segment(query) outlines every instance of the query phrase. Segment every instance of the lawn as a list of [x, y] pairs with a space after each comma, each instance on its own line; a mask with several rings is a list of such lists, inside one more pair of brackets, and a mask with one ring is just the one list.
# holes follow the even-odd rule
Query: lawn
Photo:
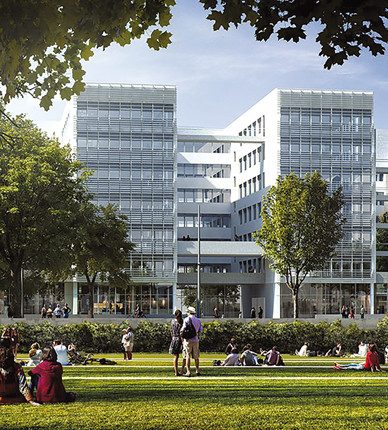
[[[234, 368], [212, 367], [214, 358], [222, 358], [222, 354], [201, 354], [202, 376], [189, 378], [173, 376], [171, 357], [166, 354], [135, 354], [133, 362], [123, 362], [119, 356], [109, 355], [104, 357], [118, 360], [117, 366], [102, 366], [98, 364], [67, 367], [64, 372], [64, 382], [67, 390], [76, 391], [78, 398], [75, 404], [46, 404], [40, 407], [33, 407], [28, 404], [1, 406], [0, 429], [182, 429], [298, 429], [302, 428], [331, 429], [388, 429], [386, 414], [388, 403], [388, 373], [376, 373], [332, 370], [333, 359], [285, 357], [286, 366], [282, 368], [259, 367], [253, 368], [238, 367]], [[342, 359], [344, 363], [355, 359]]]

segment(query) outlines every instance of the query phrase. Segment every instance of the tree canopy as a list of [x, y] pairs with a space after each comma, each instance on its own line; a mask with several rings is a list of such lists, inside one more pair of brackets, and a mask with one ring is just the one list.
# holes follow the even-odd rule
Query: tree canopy
[[[72, 94], [78, 94], [84, 90], [83, 77], [85, 73], [82, 62], [88, 60], [98, 48], [107, 49], [113, 42], [124, 46], [146, 34], [149, 47], [156, 50], [167, 47], [171, 42], [171, 33], [165, 29], [170, 23], [175, 0], [118, 0], [114, 1], [96, 0], [91, 1], [69, 0], [43, 1], [31, 0], [10, 0], [0, 3], [0, 82], [5, 89], [0, 93], [6, 102], [18, 95], [29, 93], [40, 99], [41, 106], [48, 110], [57, 92], [64, 99], [70, 99]], [[212, 21], [214, 30], [245, 24], [254, 27], [257, 40], [267, 40], [273, 35], [284, 40], [297, 42], [306, 37], [306, 27], [311, 23], [318, 23], [319, 28], [316, 40], [321, 46], [320, 55], [327, 57], [324, 67], [329, 68], [336, 64], [341, 64], [351, 56], [359, 56], [364, 47], [374, 55], [384, 54], [388, 36], [386, 25], [388, 14], [385, 3], [380, 0], [300, 0], [296, 2], [289, 0], [198, 0], [208, 13], [207, 18]]]
[[313, 271], [321, 270], [325, 264], [333, 255], [336, 247], [343, 235], [343, 227], [345, 220], [341, 211], [344, 201], [342, 190], [338, 188], [329, 196], [327, 182], [321, 178], [317, 171], [312, 174], [307, 174], [304, 178], [300, 178], [293, 174], [278, 178], [276, 186], [272, 186], [263, 200], [262, 216], [262, 227], [255, 234], [256, 243], [261, 246], [265, 256], [271, 260], [271, 267], [279, 274], [284, 277], [287, 287], [291, 290], [294, 303], [294, 318], [298, 318], [298, 292], [307, 275]]
[[110, 204], [106, 207], [87, 204], [82, 211], [83, 220], [77, 233], [77, 237], [73, 245], [72, 259], [73, 263], [73, 273], [85, 276], [87, 283], [89, 292], [88, 315], [91, 319], [94, 315], [94, 298], [93, 300], [94, 287], [97, 279], [103, 281], [107, 280], [112, 285], [128, 285], [130, 281], [129, 276], [125, 270], [128, 266], [128, 255], [130, 251], [134, 249], [134, 245], [127, 239], [127, 218], [124, 214], [120, 214], [116, 207]]
[[71, 263], [69, 259], [72, 243], [75, 237], [79, 205], [90, 198], [84, 185], [87, 174], [82, 171], [81, 164], [73, 159], [70, 148], [61, 146], [58, 141], [50, 138], [22, 116], [12, 119], [2, 115], [0, 119], [0, 269], [3, 278], [9, 283], [12, 296], [12, 306], [15, 317], [22, 313], [21, 301], [22, 270], [26, 269], [32, 275], [42, 271], [49, 272], [58, 277]]

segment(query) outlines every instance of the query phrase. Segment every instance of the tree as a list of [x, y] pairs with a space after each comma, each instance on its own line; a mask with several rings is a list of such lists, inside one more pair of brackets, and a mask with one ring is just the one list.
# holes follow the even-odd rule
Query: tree
[[296, 42], [306, 38], [306, 25], [313, 23], [319, 23], [319, 29], [316, 40], [321, 46], [319, 55], [327, 58], [324, 67], [329, 69], [334, 65], [341, 65], [351, 56], [359, 56], [363, 48], [367, 49], [375, 56], [385, 54], [385, 46], [388, 41], [388, 30], [386, 25], [388, 16], [388, 9], [385, 3], [378, 0], [297, 0], [246, 0], [242, 1], [228, 0], [200, 0], [204, 7], [211, 11], [207, 18], [214, 21], [214, 29], [216, 30], [221, 27], [228, 29], [230, 25], [238, 26], [245, 21], [255, 28], [255, 36], [258, 41], [266, 41], [275, 33], [279, 39]]
[[76, 229], [78, 209], [81, 203], [89, 198], [84, 185], [87, 174], [82, 171], [80, 163], [74, 160], [69, 147], [62, 147], [57, 140], [51, 139], [21, 115], [13, 119], [1, 115], [0, 121], [0, 271], [12, 295], [11, 307], [15, 316], [21, 316], [23, 312], [21, 303], [22, 281], [22, 273], [24, 269], [31, 279], [36, 278], [36, 274], [42, 271], [48, 272], [57, 278], [70, 263], [69, 256]]
[[304, 280], [310, 272], [322, 269], [327, 261], [334, 255], [336, 246], [343, 236], [343, 227], [345, 220], [341, 212], [344, 200], [341, 188], [328, 195], [328, 183], [322, 179], [317, 171], [312, 174], [306, 174], [305, 178], [300, 178], [293, 174], [278, 178], [276, 186], [272, 186], [263, 200], [262, 217], [262, 228], [255, 233], [256, 243], [262, 247], [264, 255], [272, 261], [271, 266], [276, 272], [285, 278], [285, 283], [291, 291], [293, 300], [293, 317], [298, 318], [298, 294]]
[[[93, 54], [93, 50], [100, 48], [105, 49], [115, 42], [124, 46], [146, 34], [148, 46], [156, 50], [167, 47], [171, 42], [171, 33], [163, 29], [170, 24], [175, 0], [119, 0], [113, 1], [97, 0], [89, 1], [69, 0], [37, 2], [33, 0], [11, 0], [0, 3], [0, 82], [5, 88], [3, 95], [5, 101], [26, 92], [41, 100], [41, 106], [48, 110], [56, 93], [68, 100], [72, 94], [79, 94], [85, 88], [82, 80], [84, 73], [82, 61], [87, 61]], [[386, 25], [388, 14], [385, 3], [380, 0], [297, 0], [198, 0], [208, 12], [207, 19], [214, 21], [213, 30], [227, 29], [232, 25], [237, 27], [243, 23], [254, 27], [257, 40], [267, 40], [275, 33], [279, 39], [297, 42], [306, 37], [305, 26], [315, 22], [320, 24], [316, 41], [321, 45], [320, 55], [327, 57], [325, 67], [329, 68], [335, 64], [342, 64], [349, 56], [359, 56], [363, 48], [368, 49], [373, 55], [384, 54], [388, 36]]]
[[89, 298], [88, 309], [88, 317], [94, 318], [94, 288], [97, 280], [106, 281], [114, 285], [127, 285], [130, 281], [129, 277], [125, 270], [128, 265], [128, 255], [130, 251], [134, 249], [134, 245], [127, 238], [127, 217], [119, 213], [116, 207], [110, 204], [106, 207], [89, 204], [84, 207], [82, 212], [83, 216], [83, 221], [78, 232], [77, 239], [73, 245], [73, 273], [85, 276], [88, 287]]

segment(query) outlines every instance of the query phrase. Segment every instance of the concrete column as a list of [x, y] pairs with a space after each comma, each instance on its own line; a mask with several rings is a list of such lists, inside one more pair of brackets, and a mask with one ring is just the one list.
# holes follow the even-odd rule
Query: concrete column
[[173, 314], [177, 308], [177, 283], [175, 282], [173, 283], [172, 296], [172, 308]]
[[272, 317], [275, 318], [280, 318], [281, 300], [280, 294], [281, 290], [280, 276], [277, 274], [275, 274], [274, 284], [273, 297], [273, 313]]
[[64, 297], [65, 303], [67, 303], [71, 309], [71, 315], [77, 315], [78, 313], [78, 283], [75, 278], [71, 281], [68, 281], [64, 283]]
[[370, 286], [370, 314], [375, 314], [375, 287], [374, 283], [371, 283]]

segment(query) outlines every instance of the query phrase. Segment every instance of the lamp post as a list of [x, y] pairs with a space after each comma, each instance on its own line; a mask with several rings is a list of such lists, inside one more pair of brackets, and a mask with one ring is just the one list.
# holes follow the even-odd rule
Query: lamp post
[[201, 315], [200, 302], [200, 267], [201, 263], [200, 262], [200, 206], [198, 203], [197, 224], [197, 308], [197, 315], [198, 319]]

